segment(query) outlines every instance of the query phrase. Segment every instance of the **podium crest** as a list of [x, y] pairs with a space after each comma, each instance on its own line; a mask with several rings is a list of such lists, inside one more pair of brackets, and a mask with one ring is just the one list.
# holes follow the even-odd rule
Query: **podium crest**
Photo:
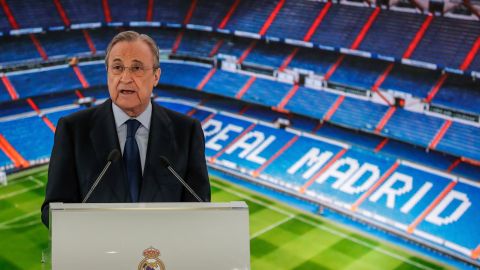
[[153, 247], [152, 247], [145, 249], [143, 252], [144, 259], [140, 262], [138, 266], [138, 270], [166, 270], [164, 263], [159, 259], [160, 254], [159, 250]]

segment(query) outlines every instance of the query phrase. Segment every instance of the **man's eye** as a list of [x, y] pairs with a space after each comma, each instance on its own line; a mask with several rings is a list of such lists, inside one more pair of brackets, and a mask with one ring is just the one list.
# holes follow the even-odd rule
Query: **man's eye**
[[143, 69], [143, 67], [139, 66], [132, 66], [131, 68], [132, 72], [136, 72], [144, 70]]
[[118, 70], [116, 71], [120, 70], [123, 70], [123, 66], [119, 65], [113, 65], [112, 68], [114, 70]]

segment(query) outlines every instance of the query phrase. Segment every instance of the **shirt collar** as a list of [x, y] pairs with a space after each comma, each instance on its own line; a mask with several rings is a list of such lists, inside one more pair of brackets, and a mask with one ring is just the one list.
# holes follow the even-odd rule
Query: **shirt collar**
[[114, 116], [116, 127], [118, 128], [122, 125], [128, 120], [131, 119], [135, 119], [139, 121], [142, 125], [144, 127], [148, 130], [149, 130], [151, 118], [152, 110], [152, 106], [150, 101], [148, 105], [144, 112], [142, 112], [139, 116], [135, 117], [131, 117], [127, 115], [124, 111], [113, 102], [112, 103], [112, 108]]

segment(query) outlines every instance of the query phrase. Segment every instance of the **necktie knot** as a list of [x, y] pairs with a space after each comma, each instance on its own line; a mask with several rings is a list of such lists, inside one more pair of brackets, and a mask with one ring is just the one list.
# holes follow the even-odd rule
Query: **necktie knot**
[[138, 120], [134, 119], [130, 119], [126, 121], [127, 127], [127, 138], [130, 138], [135, 137], [136, 132], [140, 126], [141, 124]]

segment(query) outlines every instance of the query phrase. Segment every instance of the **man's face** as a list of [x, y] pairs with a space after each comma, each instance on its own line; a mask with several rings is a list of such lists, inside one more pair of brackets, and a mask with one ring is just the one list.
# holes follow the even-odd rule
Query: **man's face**
[[111, 49], [108, 61], [108, 87], [110, 96], [113, 102], [131, 117], [135, 117], [142, 113], [148, 105], [153, 88], [157, 84], [160, 77], [160, 69], [153, 70], [154, 61], [152, 53], [148, 45], [143, 40], [137, 40], [131, 42], [123, 41], [116, 44]]

